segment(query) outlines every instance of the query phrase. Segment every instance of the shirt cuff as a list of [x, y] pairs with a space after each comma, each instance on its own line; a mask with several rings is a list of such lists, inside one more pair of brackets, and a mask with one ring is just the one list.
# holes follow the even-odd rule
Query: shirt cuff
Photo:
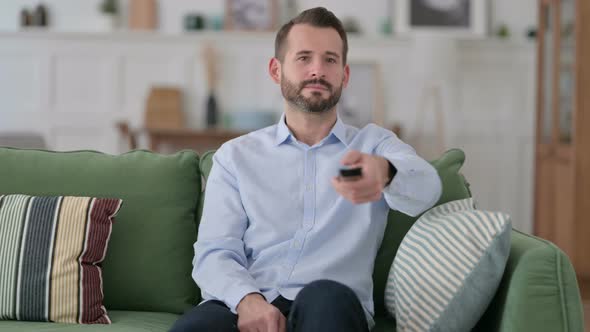
[[386, 158], [398, 170], [390, 184], [383, 189], [383, 193], [386, 201], [390, 207], [403, 213], [414, 217], [432, 207], [438, 200], [441, 194], [441, 181], [435, 169], [429, 164], [425, 163], [419, 167], [410, 161], [402, 159]]
[[227, 296], [226, 303], [232, 313], [237, 314], [237, 307], [241, 300], [247, 295], [253, 293], [257, 293], [262, 295], [259, 289], [249, 286], [243, 286], [234, 291]]

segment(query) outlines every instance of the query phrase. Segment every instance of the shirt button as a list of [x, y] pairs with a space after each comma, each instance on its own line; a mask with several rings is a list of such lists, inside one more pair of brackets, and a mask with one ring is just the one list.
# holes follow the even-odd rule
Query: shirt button
[[312, 184], [308, 184], [306, 187], [307, 192], [308, 191], [312, 191], [313, 187], [313, 185]]

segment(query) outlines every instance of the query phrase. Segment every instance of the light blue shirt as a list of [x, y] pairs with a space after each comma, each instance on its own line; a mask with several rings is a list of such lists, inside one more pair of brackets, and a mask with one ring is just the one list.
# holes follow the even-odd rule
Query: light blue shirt
[[[225, 143], [214, 155], [212, 168], [206, 186], [204, 207], [195, 248], [193, 277], [200, 288], [204, 300], [218, 299], [224, 302], [234, 313], [239, 302], [248, 293], [261, 292], [269, 303], [280, 295], [292, 301], [306, 284], [319, 279], [331, 279], [348, 286], [355, 292], [368, 315], [374, 314], [372, 275], [375, 257], [383, 237], [390, 208], [415, 216], [434, 205], [441, 193], [441, 183], [436, 170], [390, 131], [374, 125], [368, 125], [361, 130], [344, 124], [338, 119], [331, 131], [321, 142], [311, 147], [297, 140], [286, 125], [284, 114], [278, 124], [245, 135]], [[341, 159], [350, 149], [385, 157], [396, 167], [397, 173], [379, 201], [355, 205], [338, 194], [331, 184], [331, 179], [338, 174]]]

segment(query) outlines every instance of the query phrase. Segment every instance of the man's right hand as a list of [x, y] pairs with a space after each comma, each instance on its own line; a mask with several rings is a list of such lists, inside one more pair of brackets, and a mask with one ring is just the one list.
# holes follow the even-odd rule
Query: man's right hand
[[282, 313], [274, 306], [268, 303], [262, 295], [257, 293], [252, 293], [247, 295], [241, 300], [236, 308], [238, 315], [238, 328], [240, 332], [286, 332], [286, 319]]

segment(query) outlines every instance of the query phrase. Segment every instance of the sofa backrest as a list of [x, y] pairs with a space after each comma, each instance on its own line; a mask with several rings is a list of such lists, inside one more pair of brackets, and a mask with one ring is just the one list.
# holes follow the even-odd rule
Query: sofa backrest
[[116, 218], [103, 267], [105, 305], [108, 309], [181, 313], [194, 305], [198, 297], [198, 290], [191, 277], [193, 251], [192, 247], [196, 239], [197, 208], [201, 186], [198, 156], [194, 152], [184, 151], [171, 155], [162, 155], [144, 151], [135, 151], [115, 156], [92, 151], [54, 152], [39, 150], [26, 150], [0, 147], [0, 194], [65, 195], [121, 198], [124, 204]]
[[[385, 286], [390, 268], [398, 248], [403, 238], [413, 224], [420, 217], [411, 217], [400, 212], [391, 210], [388, 217], [388, 223], [381, 246], [376, 257], [375, 265], [373, 274], [375, 311], [376, 315], [386, 315], [386, 311], [384, 305]], [[451, 149], [443, 154], [440, 158], [430, 162], [437, 169], [443, 185], [443, 189], [441, 197], [436, 205], [455, 200], [471, 197], [469, 186], [464, 177], [459, 171], [465, 160], [465, 155], [463, 151], [459, 149]], [[201, 156], [200, 163], [200, 167], [202, 174], [206, 180], [213, 163], [212, 158], [215, 151], [209, 151]]]

